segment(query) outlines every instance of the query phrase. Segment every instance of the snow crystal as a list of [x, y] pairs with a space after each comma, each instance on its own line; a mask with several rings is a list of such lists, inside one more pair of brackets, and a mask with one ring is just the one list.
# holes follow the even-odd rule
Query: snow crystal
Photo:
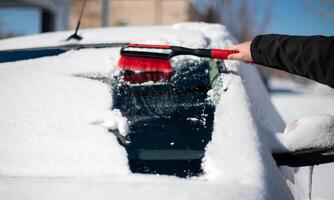
[[187, 120], [195, 122], [199, 121], [199, 119], [194, 117], [188, 117]]

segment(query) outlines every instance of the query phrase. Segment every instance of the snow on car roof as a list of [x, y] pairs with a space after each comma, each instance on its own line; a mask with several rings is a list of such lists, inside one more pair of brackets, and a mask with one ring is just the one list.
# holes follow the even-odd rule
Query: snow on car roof
[[[148, 40], [147, 43], [153, 38], [165, 39], [160, 36], [168, 34], [169, 42], [172, 42], [176, 44], [182, 41], [183, 44], [188, 41], [188, 46], [202, 46], [207, 44], [207, 41], [203, 41], [204, 37], [198, 37], [193, 34], [202, 34], [201, 32], [191, 31], [182, 29], [182, 30], [176, 27], [166, 26], [152, 27], [146, 26], [148, 27], [120, 27], [110, 28], [88, 29], [83, 29], [78, 32], [84, 38], [80, 41], [72, 40], [66, 42], [66, 38], [73, 32], [69, 31], [52, 33], [46, 33], [35, 35], [12, 38], [0, 40], [0, 50], [6, 50], [21, 49], [30, 48], [53, 47], [75, 44], [96, 44], [115, 43], [119, 43], [133, 41], [143, 41]], [[181, 35], [189, 35], [190, 33], [194, 36], [190, 37], [183, 37], [181, 41], [178, 37]]]
[[80, 41], [73, 40], [67, 41], [65, 40], [69, 35], [73, 34], [73, 31], [55, 32], [39, 34], [35, 35], [18, 37], [14, 38], [5, 39], [0, 41], [0, 50], [22, 49], [27, 48], [47, 47], [54, 46], [59, 46], [71, 44], [80, 44], [103, 43], [111, 43], [141, 40], [155, 36], [158, 36], [165, 33], [170, 31], [172, 29], [167, 26], [158, 28], [154, 27], [133, 27], [111, 28], [87, 29], [81, 29], [78, 33], [84, 38]]
[[[126, 153], [108, 129], [116, 127], [126, 132], [125, 120], [119, 112], [110, 110], [112, 102], [109, 85], [84, 77], [99, 78], [109, 78], [114, 73], [115, 65], [119, 56], [119, 48], [106, 48], [104, 49], [94, 49], [74, 50], [57, 56], [0, 64], [0, 128], [0, 172], [2, 176], [29, 177], [57, 177], [90, 176], [129, 177], [124, 180], [141, 180], [141, 184], [152, 183], [152, 179], [164, 182], [165, 178], [133, 175], [128, 169]], [[271, 147], [274, 143], [273, 135], [284, 130], [284, 123], [272, 105], [257, 72], [249, 65], [233, 61], [225, 61], [230, 73], [222, 77], [223, 82], [222, 95], [215, 114], [215, 122], [212, 140], [208, 145], [205, 157], [202, 164], [205, 173], [202, 177], [193, 179], [210, 188], [210, 184], [222, 185], [218, 193], [212, 197], [220, 200], [223, 195], [233, 198], [263, 199], [270, 198], [290, 199], [291, 195], [280, 172], [271, 156]], [[137, 27], [82, 30], [83, 39], [82, 43], [105, 43], [138, 41], [168, 43], [193, 47], [218, 47], [225, 48], [233, 44], [233, 39], [223, 25], [216, 24], [194, 23], [181, 23], [173, 26], [155, 27]], [[70, 32], [62, 32], [23, 37], [0, 41], [0, 49], [30, 48], [62, 45]], [[169, 199], [168, 192], [174, 192], [167, 182], [163, 193], [159, 195], [159, 199]], [[184, 199], [195, 199], [190, 195]]]

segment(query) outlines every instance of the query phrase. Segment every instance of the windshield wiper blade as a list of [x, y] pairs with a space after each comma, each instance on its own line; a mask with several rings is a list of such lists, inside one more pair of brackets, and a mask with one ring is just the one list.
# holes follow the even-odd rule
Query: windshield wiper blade
[[108, 48], [121, 47], [125, 45], [127, 43], [96, 43], [94, 44], [76, 44], [62, 45], [56, 46], [42, 47], [26, 48], [22, 49], [0, 50], [0, 63], [18, 61], [22, 60], [38, 58], [48, 56], [53, 56], [61, 54], [66, 52], [70, 50], [76, 50], [92, 48]]

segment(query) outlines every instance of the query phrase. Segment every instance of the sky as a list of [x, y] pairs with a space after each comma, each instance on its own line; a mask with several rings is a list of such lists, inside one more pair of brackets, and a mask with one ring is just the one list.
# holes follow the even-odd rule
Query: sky
[[[273, 0], [273, 8], [272, 19], [266, 31], [268, 33], [277, 33], [299, 35], [314, 35], [318, 34], [325, 35], [334, 35], [334, 18], [323, 18], [314, 13], [319, 10], [325, 10], [325, 9], [318, 4], [314, 1], [310, 0]], [[326, 10], [334, 13], [334, 6], [331, 7], [332, 10]], [[306, 7], [304, 3], [308, 3]]]
[[[296, 35], [313, 35], [317, 34], [328, 35], [334, 35], [334, 18], [328, 19], [320, 17], [312, 12], [320, 9], [333, 12], [334, 14], [334, 6], [328, 8], [332, 9], [332, 11], [318, 5], [319, 0], [272, 0], [272, 11], [270, 23], [265, 32], [268, 33], [276, 33]], [[29, 34], [35, 34], [40, 32], [40, 26], [41, 22], [40, 17], [40, 13], [38, 9], [28, 8], [12, 8], [8, 9], [0, 8], [0, 32], [13, 32], [24, 35]], [[304, 6], [306, 2], [308, 6]]]

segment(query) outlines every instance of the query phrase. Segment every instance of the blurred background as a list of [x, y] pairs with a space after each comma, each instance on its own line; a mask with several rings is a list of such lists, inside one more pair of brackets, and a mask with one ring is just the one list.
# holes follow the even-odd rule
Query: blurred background
[[[269, 32], [306, 35], [317, 34], [332, 35], [334, 32], [334, 0], [296, 0], [292, 1], [284, 0], [186, 0], [88, 0], [82, 23], [82, 28], [94, 28], [104, 26], [153, 25], [170, 24], [187, 21], [200, 21], [222, 23], [228, 28], [237, 39], [241, 41], [252, 38], [255, 34]], [[73, 29], [78, 18], [83, 0], [0, 0], [0, 34], [2, 38], [20, 35], [36, 34], [37, 33]]]
[[[334, 0], [200, 0], [88, 0], [82, 20], [82, 28], [91, 28], [121, 26], [156, 25], [165, 25], [187, 21], [200, 21], [224, 24], [235, 38], [239, 41], [251, 40], [256, 34], [271, 33], [298, 35], [334, 35]], [[74, 29], [79, 16], [83, 0], [0, 0], [0, 39], [12, 37], [57, 31], [70, 30]], [[285, 121], [290, 122], [303, 116], [318, 113], [326, 113], [334, 115], [334, 90], [324, 85], [279, 71], [270, 70], [264, 67], [258, 66], [275, 106], [281, 114]], [[314, 199], [333, 199], [334, 193], [332, 189], [334, 182], [334, 164], [316, 166], [314, 173], [313, 195]]]
[[[256, 0], [88, 0], [82, 21], [81, 28], [88, 28], [123, 26], [154, 25], [165, 25], [187, 21], [200, 21], [224, 24], [236, 39], [240, 41], [251, 40], [256, 34], [267, 33], [277, 33], [299, 35], [312, 35], [316, 34], [329, 35], [334, 35], [334, 0]], [[74, 29], [79, 16], [81, 7], [83, 0], [0, 0], [0, 39], [17, 36], [35, 34], [45, 32], [60, 31]], [[291, 79], [298, 83], [309, 84], [308, 80], [286, 74], [279, 71], [268, 70], [260, 67], [259, 69], [263, 76], [266, 83], [269, 76]]]

